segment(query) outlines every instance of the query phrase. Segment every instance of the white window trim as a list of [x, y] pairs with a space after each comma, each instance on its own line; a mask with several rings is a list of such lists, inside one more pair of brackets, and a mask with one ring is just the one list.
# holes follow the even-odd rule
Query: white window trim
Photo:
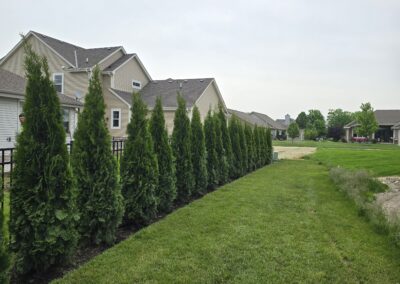
[[[110, 128], [113, 129], [121, 129], [121, 124], [122, 120], [121, 113], [121, 108], [112, 108], [111, 111]], [[113, 114], [115, 112], [119, 112], [119, 125], [118, 127], [114, 127], [113, 124], [113, 119], [114, 121]]]
[[53, 73], [53, 84], [55, 81], [55, 76], [61, 75], [62, 77], [61, 93], [62, 94], [64, 94], [64, 73]]
[[[142, 86], [142, 85], [141, 81], [136, 80], [132, 80], [132, 81], [131, 85], [133, 89], [135, 89], [140, 90]], [[137, 83], [140, 84], [140, 87], [137, 87], [133, 85], [133, 83]]]

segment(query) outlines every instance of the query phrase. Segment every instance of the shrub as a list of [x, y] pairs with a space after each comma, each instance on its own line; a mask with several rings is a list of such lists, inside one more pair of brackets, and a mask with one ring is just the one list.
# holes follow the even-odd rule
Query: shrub
[[216, 150], [216, 142], [215, 121], [212, 115], [211, 110], [209, 110], [204, 122], [204, 127], [205, 141], [207, 152], [207, 162], [208, 184], [208, 189], [214, 189], [218, 185], [219, 177], [219, 173], [218, 169], [219, 163]]
[[261, 128], [257, 126], [256, 125], [253, 131], [254, 131], [255, 149], [255, 160], [256, 168], [260, 168], [262, 165], [262, 146], [260, 134]]
[[150, 122], [150, 131], [152, 135], [152, 139], [154, 144], [154, 151], [157, 157], [159, 173], [158, 178], [158, 187], [155, 193], [159, 201], [158, 210], [160, 212], [167, 212], [171, 210], [176, 196], [176, 192], [175, 167], [173, 161], [172, 150], [169, 143], [167, 130], [165, 125], [165, 121], [161, 98], [158, 97], [154, 108], [152, 114]]
[[239, 139], [241, 151], [242, 156], [240, 160], [241, 160], [241, 175], [243, 175], [247, 173], [248, 171], [248, 150], [246, 138], [244, 131], [244, 125], [241, 123], [239, 123]]
[[191, 143], [192, 161], [194, 172], [194, 192], [198, 194], [203, 194], [206, 192], [208, 183], [207, 167], [206, 150], [203, 126], [201, 122], [200, 114], [196, 105], [193, 109], [191, 124]]
[[240, 130], [240, 124], [237, 117], [234, 114], [230, 120], [229, 127], [229, 133], [232, 145], [232, 149], [233, 157], [232, 167], [231, 178], [235, 179], [243, 175], [242, 168], [242, 149], [240, 143], [240, 138], [239, 134]]
[[305, 129], [304, 136], [306, 140], [316, 140], [316, 139], [318, 136], [318, 131], [315, 129]]
[[232, 172], [233, 168], [232, 163], [233, 165], [233, 159], [232, 146], [230, 136], [228, 130], [228, 126], [226, 117], [221, 104], [219, 106], [219, 111], [217, 115], [219, 119], [219, 123], [221, 130], [221, 138], [223, 145], [225, 155], [227, 164], [228, 164], [228, 179], [232, 176]]
[[271, 131], [268, 127], [266, 130], [266, 138], [267, 152], [267, 156], [266, 163], [269, 164], [272, 162], [273, 157], [273, 153], [272, 138]]
[[121, 174], [122, 192], [125, 202], [125, 222], [130, 223], [147, 224], [156, 216], [158, 201], [155, 194], [158, 184], [158, 168], [157, 159], [154, 151], [152, 138], [149, 131], [148, 122], [146, 118], [147, 112], [147, 108], [139, 94], [133, 94], [131, 113], [131, 120], [127, 127], [128, 137], [125, 143], [125, 147], [121, 162]]
[[254, 139], [252, 127], [247, 124], [246, 124], [244, 129], [246, 140], [248, 152], [248, 160], [247, 164], [248, 166], [247, 171], [250, 172], [256, 169], [256, 164], [255, 166], [256, 157], [255, 141]]
[[10, 194], [10, 229], [11, 247], [15, 254], [15, 270], [18, 275], [36, 271], [40, 272], [46, 270], [52, 266], [65, 262], [74, 251], [77, 241], [76, 222], [78, 218], [75, 201], [76, 191], [69, 162], [69, 156], [67, 150], [65, 133], [62, 123], [59, 100], [52, 82], [49, 77], [48, 65], [46, 59], [38, 56], [27, 43], [25, 49], [25, 65], [27, 81], [25, 101], [23, 109], [26, 118], [23, 129], [17, 139], [15, 158], [15, 167], [13, 171], [13, 183]]
[[104, 116], [105, 114], [105, 106], [100, 78], [100, 70], [96, 66], [89, 83], [89, 89], [85, 98], [84, 111], [80, 114], [76, 131], [74, 135], [74, 141], [71, 161], [78, 188], [77, 203], [81, 216], [78, 228], [83, 241], [94, 244], [104, 243], [108, 244], [112, 244], [115, 240], [116, 229], [121, 222], [123, 214], [123, 203], [120, 186], [117, 177], [117, 164], [111, 150], [111, 138], [106, 127]]
[[178, 107], [175, 113], [173, 134], [172, 135], [172, 147], [176, 162], [176, 177], [177, 199], [178, 201], [183, 202], [187, 201], [190, 197], [194, 187], [194, 182], [193, 169], [191, 157], [190, 132], [190, 121], [187, 115], [186, 108], [186, 104], [183, 98], [179, 94], [177, 98]]
[[229, 166], [226, 155], [222, 138], [221, 122], [218, 114], [214, 114], [213, 116], [213, 120], [215, 132], [215, 148], [217, 157], [218, 165], [217, 163], [218, 180], [218, 184], [221, 185], [225, 184], [228, 181], [229, 177]]
[[[2, 178], [0, 174], [0, 283], [6, 283], [7, 279], [8, 257], [8, 252], [6, 246], [6, 232], [4, 229], [4, 208], [3, 204], [4, 200], [4, 193], [2, 187], [1, 188], [2, 182]], [[1, 171], [1, 166], [0, 168], [0, 173]]]

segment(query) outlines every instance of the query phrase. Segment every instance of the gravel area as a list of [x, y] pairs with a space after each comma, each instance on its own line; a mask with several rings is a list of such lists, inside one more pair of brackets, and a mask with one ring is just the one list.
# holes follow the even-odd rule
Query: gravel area
[[397, 220], [400, 216], [400, 176], [391, 176], [387, 177], [379, 177], [378, 180], [385, 184], [389, 186], [389, 190], [382, 193], [376, 194], [376, 203], [380, 205], [384, 210], [387, 215], [389, 220]]
[[316, 147], [292, 147], [278, 146], [274, 146], [274, 152], [278, 152], [278, 159], [286, 159], [295, 160], [302, 159], [304, 156], [315, 153], [316, 149]]

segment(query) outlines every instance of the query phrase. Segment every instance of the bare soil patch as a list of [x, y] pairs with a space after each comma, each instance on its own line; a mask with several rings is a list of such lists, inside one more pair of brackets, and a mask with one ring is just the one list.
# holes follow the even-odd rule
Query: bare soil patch
[[302, 159], [304, 156], [315, 153], [317, 148], [315, 147], [292, 147], [278, 146], [274, 146], [274, 152], [278, 152], [278, 159], [284, 159], [295, 160]]

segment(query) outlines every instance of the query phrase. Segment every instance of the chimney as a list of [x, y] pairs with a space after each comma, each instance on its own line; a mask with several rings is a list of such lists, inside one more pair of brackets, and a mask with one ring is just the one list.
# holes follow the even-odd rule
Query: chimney
[[291, 119], [290, 120], [290, 116], [291, 115], [287, 114], [285, 116], [285, 123], [286, 125], [290, 125]]

